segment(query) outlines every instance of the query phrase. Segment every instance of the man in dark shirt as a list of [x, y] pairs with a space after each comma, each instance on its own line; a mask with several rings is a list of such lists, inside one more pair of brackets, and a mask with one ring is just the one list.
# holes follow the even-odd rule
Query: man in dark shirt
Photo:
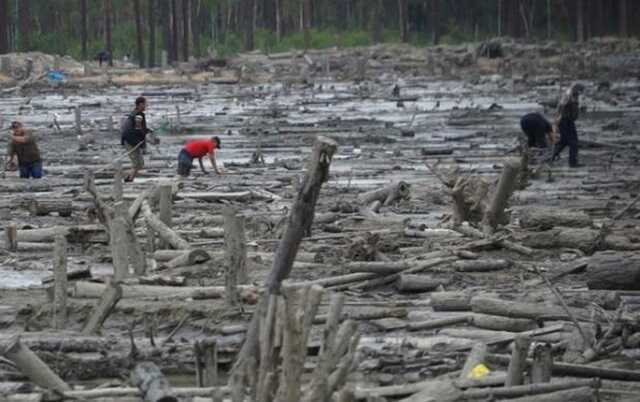
[[144, 168], [143, 150], [146, 145], [146, 135], [152, 131], [147, 128], [145, 112], [146, 106], [146, 98], [142, 97], [138, 97], [135, 102], [135, 108], [131, 114], [127, 117], [127, 121], [122, 133], [121, 142], [126, 148], [132, 164], [132, 171], [125, 177], [125, 181], [132, 182], [140, 170]]
[[11, 127], [10, 140], [8, 146], [8, 160], [7, 164], [8, 168], [15, 168], [14, 158], [17, 156], [20, 178], [33, 178], [37, 179], [41, 178], [43, 174], [42, 161], [35, 137], [30, 131], [25, 130], [21, 122], [13, 121]]
[[560, 154], [566, 146], [569, 146], [569, 167], [581, 167], [578, 163], [578, 136], [575, 122], [579, 115], [579, 95], [584, 91], [584, 86], [580, 84], [573, 84], [567, 91], [561, 100], [558, 106], [556, 119], [560, 136], [560, 140], [556, 145], [552, 159], [557, 160]]
[[551, 123], [538, 113], [531, 113], [522, 117], [520, 124], [523, 131], [526, 135], [528, 140], [528, 147], [547, 148], [547, 141], [552, 144], [555, 142], [554, 133]]

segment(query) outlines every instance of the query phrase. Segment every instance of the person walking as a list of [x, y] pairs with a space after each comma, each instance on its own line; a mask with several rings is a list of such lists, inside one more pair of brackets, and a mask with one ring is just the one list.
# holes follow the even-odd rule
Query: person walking
[[560, 139], [555, 147], [552, 161], [558, 160], [561, 153], [565, 147], [569, 146], [569, 166], [575, 168], [584, 166], [578, 163], [578, 135], [575, 123], [579, 116], [579, 99], [580, 95], [584, 90], [583, 84], [573, 84], [567, 91], [562, 98], [558, 106], [556, 119], [559, 133], [560, 131]]

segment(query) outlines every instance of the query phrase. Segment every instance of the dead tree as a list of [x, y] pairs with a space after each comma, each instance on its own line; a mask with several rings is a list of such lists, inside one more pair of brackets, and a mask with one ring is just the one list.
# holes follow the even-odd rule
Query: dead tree
[[248, 368], [257, 365], [259, 344], [260, 322], [267, 314], [271, 296], [279, 293], [282, 281], [287, 278], [291, 270], [302, 239], [313, 223], [314, 214], [321, 187], [329, 179], [329, 170], [332, 158], [337, 149], [337, 144], [331, 139], [324, 137], [318, 137], [314, 145], [305, 176], [288, 218], [285, 231], [276, 251], [273, 265], [265, 286], [266, 291], [257, 307], [248, 330], [245, 342], [239, 354], [231, 375], [232, 388], [237, 388], [242, 386]]

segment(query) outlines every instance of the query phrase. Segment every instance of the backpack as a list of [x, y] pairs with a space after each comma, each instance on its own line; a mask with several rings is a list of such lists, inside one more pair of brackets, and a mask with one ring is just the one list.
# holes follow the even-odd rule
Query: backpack
[[120, 129], [119, 127], [121, 138], [121, 145], [124, 145], [124, 138], [128, 131], [129, 132], [133, 127], [133, 122], [132, 115], [130, 114], [126, 114], [128, 115], [123, 116], [120, 121]]

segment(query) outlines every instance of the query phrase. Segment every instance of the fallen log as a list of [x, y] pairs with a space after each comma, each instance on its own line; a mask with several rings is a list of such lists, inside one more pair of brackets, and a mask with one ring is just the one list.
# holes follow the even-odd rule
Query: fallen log
[[470, 316], [470, 324], [479, 328], [498, 331], [521, 332], [531, 330], [537, 328], [537, 325], [535, 321], [530, 319], [526, 319], [512, 318], [501, 316], [482, 314], [474, 314]]
[[585, 213], [581, 211], [571, 211], [548, 208], [526, 208], [519, 211], [519, 223], [521, 227], [526, 229], [547, 230], [557, 226], [568, 227], [591, 227], [594, 221]]
[[596, 390], [591, 387], [580, 387], [573, 389], [565, 390], [528, 396], [512, 399], [513, 398], [505, 399], [501, 399], [502, 401], [517, 402], [591, 402], [595, 400]]
[[346, 264], [345, 267], [349, 272], [365, 272], [383, 275], [398, 273], [410, 268], [420, 262], [416, 261], [408, 261], [365, 261], [351, 262]]
[[185, 250], [190, 249], [189, 243], [178, 235], [177, 233], [161, 221], [159, 217], [152, 213], [151, 209], [145, 200], [142, 204], [142, 212], [149, 225], [158, 235], [161, 238], [175, 248]]
[[385, 206], [391, 205], [396, 200], [408, 199], [410, 196], [410, 186], [407, 182], [399, 181], [401, 182], [394, 183], [383, 188], [358, 195], [358, 202], [362, 205], [368, 206], [375, 201], [379, 201]]
[[72, 215], [73, 209], [72, 200], [47, 200], [39, 199], [37, 200], [32, 200], [29, 204], [29, 210], [32, 216], [44, 216], [48, 215], [53, 212], [58, 213], [59, 216], [64, 217], [68, 217]]
[[[162, 267], [169, 268], [174, 268], [194, 265], [202, 263], [207, 261], [211, 258], [209, 253], [201, 249], [195, 249], [186, 251], [178, 250], [178, 255], [162, 265]], [[154, 258], [161, 252], [157, 251], [154, 254]]]
[[131, 374], [131, 383], [140, 389], [142, 395], [145, 402], [178, 402], [177, 398], [174, 394], [168, 381], [159, 368], [153, 362], [144, 362], [136, 365]]
[[512, 386], [506, 386], [502, 388], [472, 389], [463, 392], [461, 396], [468, 399], [475, 399], [491, 397], [496, 398], [513, 398], [528, 395], [536, 395], [547, 394], [551, 392], [585, 387], [590, 388], [600, 388], [600, 378], [566, 381], [555, 383], [535, 384]]
[[[196, 287], [174, 287], [143, 285], [122, 285], [122, 298], [128, 299], [133, 298], [160, 298], [207, 299], [224, 298], [224, 286]], [[71, 291], [71, 296], [78, 298], [95, 298], [100, 297], [107, 285], [90, 282], [76, 282]], [[238, 286], [241, 293], [241, 297], [246, 300], [250, 300], [255, 299], [257, 290], [255, 286]]]
[[472, 316], [468, 315], [454, 317], [438, 319], [424, 321], [414, 322], [408, 322], [407, 329], [411, 331], [420, 330], [428, 330], [437, 329], [454, 325], [460, 324], [464, 324], [469, 323], [471, 317]]
[[587, 281], [587, 286], [591, 289], [622, 290], [640, 290], [640, 256], [636, 253], [606, 252], [600, 252], [593, 255], [589, 260], [586, 273]]
[[7, 342], [0, 345], [0, 354], [14, 363], [18, 369], [28, 377], [36, 384], [46, 389], [50, 389], [54, 391], [61, 392], [70, 390], [70, 387], [43, 362], [38, 356], [22, 343], [19, 336], [14, 336]]
[[[553, 362], [552, 367], [552, 373], [555, 375], [596, 378], [609, 380], [630, 381], [640, 381], [640, 371], [634, 370], [613, 369], [594, 366], [575, 364], [557, 362]], [[486, 356], [490, 363], [506, 365], [511, 360], [510, 356], [497, 354], [490, 354]], [[533, 363], [533, 359], [527, 359], [527, 365], [529, 366]]]
[[430, 294], [431, 304], [434, 311], [471, 311], [471, 304], [470, 304], [472, 295], [470, 293], [462, 292], [435, 292]]
[[607, 249], [625, 251], [640, 250], [640, 244], [631, 242], [629, 239], [623, 236], [611, 235], [607, 235], [600, 245], [599, 239], [600, 231], [586, 228], [555, 228], [542, 232], [528, 232], [522, 240], [523, 244], [530, 247], [537, 248], [569, 248], [578, 249], [586, 253], [591, 253], [594, 248], [594, 244], [597, 245], [596, 250], [601, 249]]
[[[145, 397], [139, 388], [127, 387], [118, 387], [116, 388], [98, 388], [87, 390], [79, 390], [67, 391], [62, 394], [64, 398], [75, 400], [90, 400], [102, 398], [119, 398], [134, 397], [138, 398]], [[216, 391], [221, 391], [225, 395], [229, 395], [229, 388], [225, 386], [223, 387], [182, 388], [171, 388], [175, 397], [182, 398], [209, 397]]]
[[[474, 313], [479, 313], [516, 318], [540, 319], [553, 320], [570, 320], [569, 315], [560, 306], [537, 303], [527, 303], [510, 301], [480, 296], [474, 296], [469, 303]], [[572, 312], [578, 319], [588, 319], [584, 311], [577, 309], [573, 309]]]
[[511, 262], [507, 260], [503, 259], [487, 259], [485, 260], [462, 260], [454, 262], [454, 266], [457, 271], [466, 272], [487, 272], [505, 269], [509, 268], [511, 266]]
[[86, 323], [82, 331], [82, 335], [91, 335], [97, 333], [101, 328], [104, 322], [108, 317], [115, 306], [122, 297], [123, 292], [121, 286], [115, 282], [107, 285], [103, 286], [103, 290], [99, 295], [100, 299], [94, 309], [89, 319]]
[[434, 290], [441, 286], [446, 286], [452, 281], [448, 278], [438, 278], [426, 275], [416, 275], [402, 274], [396, 282], [396, 288], [401, 292], [425, 292]]

